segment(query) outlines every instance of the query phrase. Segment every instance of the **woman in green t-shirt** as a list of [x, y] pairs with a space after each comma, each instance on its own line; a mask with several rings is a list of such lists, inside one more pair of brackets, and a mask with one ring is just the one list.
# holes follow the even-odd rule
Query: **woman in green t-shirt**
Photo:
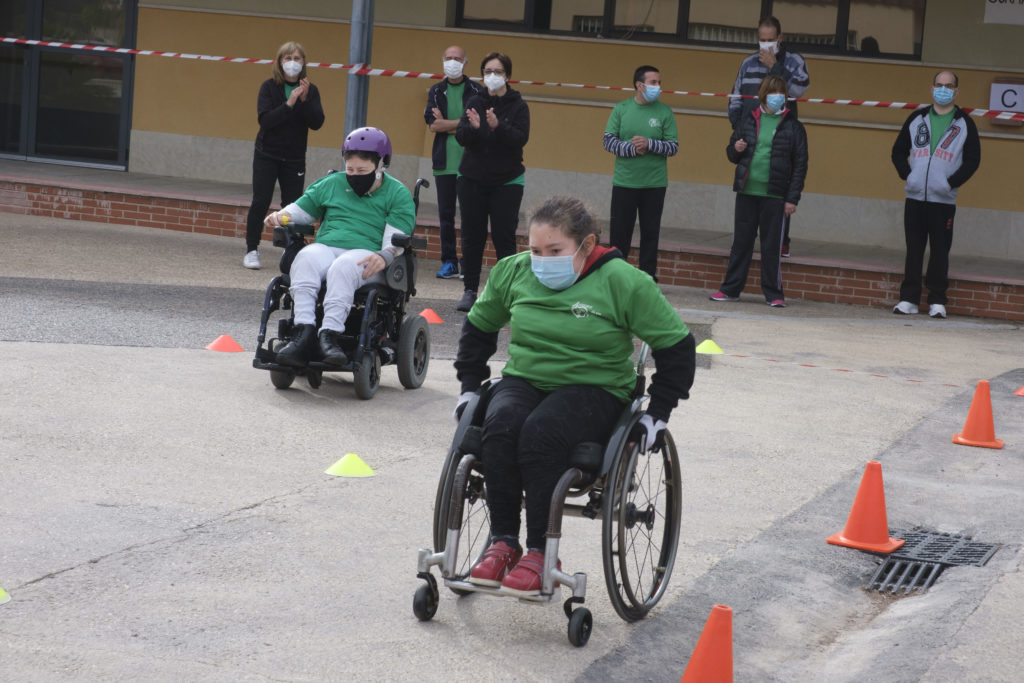
[[762, 81], [758, 94], [760, 106], [739, 120], [726, 149], [729, 160], [737, 165], [734, 184], [736, 195], [734, 234], [726, 276], [719, 290], [709, 297], [716, 301], [737, 301], [745, 286], [751, 262], [755, 237], [760, 233], [761, 257], [761, 284], [766, 303], [774, 308], [786, 306], [782, 285], [781, 260], [783, 237], [783, 217], [794, 214], [801, 195], [808, 166], [807, 136], [803, 126], [786, 106], [787, 88], [785, 80], [778, 76], [769, 75]]
[[[490, 373], [487, 362], [496, 349], [498, 330], [510, 327], [509, 359], [488, 403], [483, 425], [481, 456], [485, 472], [492, 544], [471, 571], [469, 581], [523, 595], [539, 594], [550, 501], [559, 477], [567, 470], [570, 451], [582, 442], [605, 442], [628, 401], [636, 379], [631, 360], [634, 335], [650, 345], [657, 368], [650, 387], [651, 400], [641, 423], [649, 450], [660, 450], [669, 416], [679, 399], [686, 399], [694, 377], [695, 347], [692, 335], [649, 275], [627, 264], [617, 249], [600, 246], [596, 219], [577, 198], [554, 197], [531, 215], [529, 234], [530, 250], [502, 259], [491, 271], [484, 289], [466, 317], [455, 364], [463, 393], [456, 408], [456, 417]], [[525, 491], [527, 528], [525, 557], [519, 542], [521, 500]]]

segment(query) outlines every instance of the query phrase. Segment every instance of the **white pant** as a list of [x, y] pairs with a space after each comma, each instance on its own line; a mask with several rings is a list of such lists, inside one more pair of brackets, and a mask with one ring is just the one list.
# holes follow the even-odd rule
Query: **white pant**
[[362, 277], [363, 268], [357, 262], [376, 252], [362, 249], [349, 250], [332, 247], [319, 243], [312, 243], [299, 251], [292, 264], [290, 271], [291, 284], [290, 291], [294, 304], [295, 325], [315, 325], [315, 306], [322, 280], [326, 277], [327, 287], [324, 302], [324, 315], [321, 329], [343, 331], [353, 300], [356, 289], [369, 283], [385, 283], [385, 274], [382, 270], [366, 281]]

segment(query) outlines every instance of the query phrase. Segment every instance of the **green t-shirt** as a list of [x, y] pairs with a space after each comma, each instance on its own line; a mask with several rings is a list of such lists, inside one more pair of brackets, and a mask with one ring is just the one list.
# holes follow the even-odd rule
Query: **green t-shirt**
[[930, 153], [933, 154], [944, 133], [950, 124], [952, 120], [955, 110], [951, 110], [945, 114], [936, 114], [933, 107], [929, 111], [929, 123], [931, 132], [930, 147], [931, 145]]
[[602, 387], [625, 403], [635, 386], [635, 372], [631, 356], [634, 351], [633, 336], [645, 341], [655, 350], [675, 345], [689, 334], [688, 328], [665, 298], [651, 277], [620, 258], [609, 261], [565, 290], [555, 292], [541, 284], [531, 270], [531, 253], [522, 252], [503, 259], [491, 270], [485, 288], [468, 315], [470, 322], [483, 332], [496, 332], [510, 323], [509, 359], [502, 372], [503, 376], [520, 377], [543, 391], [551, 391], [566, 385], [590, 385]]
[[284, 87], [284, 91], [286, 103], [294, 88], [298, 87], [299, 83], [291, 83], [285, 82]]
[[762, 196], [777, 196], [768, 194], [768, 183], [770, 176], [770, 165], [772, 142], [782, 116], [767, 113], [762, 111], [757, 139], [747, 178], [742, 191], [743, 194]]
[[[649, 139], [679, 142], [676, 123], [672, 109], [659, 101], [641, 105], [633, 98], [619, 102], [614, 108], [607, 123], [605, 133], [609, 133], [624, 141], [629, 141], [635, 136], [641, 136]], [[666, 156], [650, 153], [633, 157], [615, 157], [613, 185], [621, 187], [634, 188], [667, 187], [668, 181]]]
[[[462, 157], [464, 149], [457, 141], [454, 132], [446, 133], [446, 165], [444, 169], [434, 171], [434, 175], [448, 175], [457, 173]], [[465, 86], [465, 79], [456, 86], [449, 82], [446, 89], [447, 105], [447, 111], [444, 118], [451, 120], [460, 120], [463, 114], [463, 97]]]
[[415, 207], [409, 190], [399, 181], [385, 173], [382, 186], [370, 194], [360, 197], [353, 192], [344, 173], [339, 172], [323, 177], [312, 184], [296, 202], [302, 210], [322, 221], [314, 241], [330, 246], [347, 249], [380, 250], [386, 225], [390, 225], [406, 234], [411, 234], [415, 224]]

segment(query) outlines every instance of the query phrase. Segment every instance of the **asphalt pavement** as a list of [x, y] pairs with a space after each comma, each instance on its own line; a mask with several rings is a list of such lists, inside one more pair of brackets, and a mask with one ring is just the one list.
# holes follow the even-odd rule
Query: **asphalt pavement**
[[[714, 603], [732, 606], [736, 681], [1019, 681], [1019, 615], [1024, 607], [1020, 515], [1024, 501], [1024, 375], [1024, 330], [1018, 325], [956, 317], [944, 321], [891, 315], [890, 311], [792, 300], [786, 309], [769, 309], [755, 291], [736, 303], [709, 302], [706, 292], [671, 286], [665, 294], [701, 339], [712, 339], [725, 353], [702, 356], [691, 399], [674, 411], [670, 426], [682, 451], [684, 500], [679, 552], [667, 595], [644, 621], [626, 625], [609, 604], [601, 572], [600, 525], [585, 519], [567, 519], [561, 557], [568, 571], [587, 571], [595, 632], [585, 649], [570, 646], [560, 604], [541, 607], [444, 591], [435, 620], [422, 624], [412, 615], [416, 550], [430, 545], [434, 489], [451, 434], [458, 386], [451, 363], [462, 315], [453, 310], [462, 283], [431, 277], [438, 264], [423, 261], [413, 311], [431, 308], [445, 321], [432, 326], [432, 359], [424, 387], [404, 391], [393, 368], [385, 368], [381, 389], [371, 402], [356, 398], [348, 375], [328, 375], [318, 391], [302, 383], [280, 392], [251, 363], [259, 314], [276, 249], [263, 247], [264, 270], [244, 270], [241, 240], [0, 213], [0, 515], [0, 585], [12, 598], [0, 607], [0, 680], [138, 680], [679, 680]], [[946, 569], [928, 592], [896, 598], [862, 588], [881, 560], [874, 555], [824, 543], [844, 526], [867, 461], [882, 461], [889, 527], [962, 534], [999, 547], [985, 566]], [[979, 379], [990, 379], [992, 412], [1002, 451], [953, 445], [951, 436], [962, 430]], [[357, 453], [376, 473], [368, 479], [336, 478], [323, 471], [347, 453]], [[242, 353], [209, 352], [205, 345], [226, 333], [245, 347]]]

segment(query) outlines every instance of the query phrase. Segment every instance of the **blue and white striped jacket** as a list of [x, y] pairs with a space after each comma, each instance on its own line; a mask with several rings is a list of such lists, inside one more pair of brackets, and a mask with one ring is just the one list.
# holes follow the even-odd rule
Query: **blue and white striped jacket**
[[[729, 102], [729, 119], [734, 129], [743, 116], [758, 107], [757, 93], [763, 79], [769, 75], [777, 75], [783, 78], [788, 86], [788, 95], [792, 98], [802, 97], [808, 88], [810, 83], [806, 62], [801, 55], [786, 50], [784, 46], [780, 46], [775, 65], [770, 70], [759, 58], [759, 53], [755, 53], [744, 59], [739, 69]], [[797, 117], [797, 102], [791, 101], [786, 104], [793, 116]]]

